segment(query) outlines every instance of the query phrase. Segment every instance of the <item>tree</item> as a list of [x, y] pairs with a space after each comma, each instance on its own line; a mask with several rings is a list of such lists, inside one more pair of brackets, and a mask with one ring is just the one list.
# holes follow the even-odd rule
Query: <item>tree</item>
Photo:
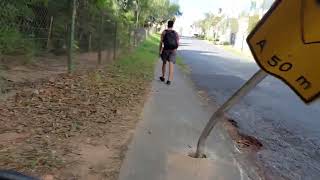
[[202, 33], [203, 36], [207, 36], [207, 34], [210, 28], [215, 28], [216, 25], [221, 21], [223, 17], [222, 16], [218, 16], [211, 13], [205, 13], [205, 18], [194, 23], [194, 26], [201, 29]]
[[[51, 43], [53, 49], [60, 49], [65, 47], [69, 32], [69, 26], [71, 19], [71, 5], [70, 0], [21, 0], [17, 1], [7, 0], [1, 0], [0, 5], [0, 54], [14, 54], [18, 51], [23, 54], [27, 54], [36, 49], [40, 49], [46, 47], [49, 27], [53, 16], [52, 39]], [[114, 22], [117, 21], [121, 26], [128, 31], [128, 28], [136, 24], [137, 27], [142, 27], [146, 24], [157, 24], [172, 18], [179, 13], [179, 5], [171, 4], [169, 0], [77, 0], [76, 34], [76, 42], [88, 42], [92, 35], [96, 35], [95, 39], [99, 39], [99, 33], [101, 30], [101, 25], [105, 20], [110, 22], [105, 24], [105, 31], [107, 28], [114, 30]]]

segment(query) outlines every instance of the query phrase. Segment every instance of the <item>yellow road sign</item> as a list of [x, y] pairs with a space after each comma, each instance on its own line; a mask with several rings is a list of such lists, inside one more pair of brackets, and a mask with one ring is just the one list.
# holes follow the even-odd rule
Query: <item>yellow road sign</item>
[[272, 7], [249, 35], [247, 41], [252, 52], [256, 60], [260, 67], [269, 73], [281, 79], [287, 84], [307, 103], [316, 99], [320, 94], [320, 9], [320, 0], [277, 0]]

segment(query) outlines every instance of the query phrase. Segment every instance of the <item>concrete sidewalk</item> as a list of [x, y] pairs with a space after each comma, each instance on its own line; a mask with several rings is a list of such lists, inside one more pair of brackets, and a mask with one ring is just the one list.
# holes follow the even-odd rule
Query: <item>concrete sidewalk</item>
[[158, 80], [160, 68], [160, 64], [158, 64], [153, 83], [151, 93], [145, 105], [143, 116], [143, 120], [138, 124], [134, 138], [127, 153], [126, 158], [122, 166], [119, 179], [124, 180], [205, 180], [237, 180], [248, 179], [246, 175], [233, 156], [233, 150], [234, 146], [220, 125], [215, 129], [209, 138], [207, 150], [209, 158], [205, 159], [194, 159], [187, 156], [189, 152], [194, 152], [198, 137], [213, 111], [206, 104], [198, 95], [197, 91], [193, 87], [191, 81], [182, 73], [176, 68], [175, 75], [175, 79], [172, 85], [168, 86]]

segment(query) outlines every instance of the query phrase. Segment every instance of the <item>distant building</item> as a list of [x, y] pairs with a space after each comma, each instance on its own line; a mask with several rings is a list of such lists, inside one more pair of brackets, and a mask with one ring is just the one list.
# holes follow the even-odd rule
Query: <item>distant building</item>
[[245, 16], [246, 12], [244, 12], [244, 16], [239, 16], [239, 30], [237, 34], [236, 42], [234, 47], [242, 51], [250, 51], [250, 50], [246, 42], [246, 39], [249, 34], [258, 22], [270, 8], [274, 1], [275, 0], [252, 0], [250, 10], [248, 15], [246, 15]]
[[249, 10], [244, 11], [235, 18], [226, 16], [220, 21], [214, 29], [214, 36], [218, 41], [219, 44], [229, 44], [242, 51], [249, 51], [249, 48], [246, 42], [247, 37], [256, 24], [263, 16], [271, 6], [274, 0], [251, 0], [250, 6]]
[[239, 29], [238, 19], [234, 17], [232, 17], [224, 16], [220, 22], [215, 26], [214, 31], [214, 38], [218, 43], [223, 44], [229, 44], [234, 45], [236, 40], [236, 34], [238, 33]]

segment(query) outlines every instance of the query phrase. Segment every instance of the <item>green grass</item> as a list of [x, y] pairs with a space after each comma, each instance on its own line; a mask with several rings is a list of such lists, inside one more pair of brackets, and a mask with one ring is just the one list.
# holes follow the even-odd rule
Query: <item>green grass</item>
[[250, 53], [246, 53], [234, 48], [235, 47], [233, 47], [229, 45], [222, 45], [221, 47], [225, 50], [237, 56], [243, 57], [246, 58], [250, 58], [251, 60], [252, 56]]
[[160, 39], [160, 35], [151, 35], [148, 39], [143, 42], [134, 52], [127, 55], [122, 56], [118, 61], [116, 61], [112, 67], [112, 71], [116, 73], [120, 76], [131, 79], [132, 78], [144, 80], [150, 80], [153, 78], [154, 68], [157, 59], [158, 53], [158, 47]]
[[184, 73], [190, 73], [191, 71], [191, 70], [185, 63], [182, 57], [178, 56], [177, 59], [176, 64], [177, 62], [177, 64]]
[[[154, 74], [154, 70], [155, 64], [158, 58], [158, 49], [160, 38], [160, 34], [155, 34], [151, 36], [144, 42], [132, 53], [124, 56], [114, 63], [114, 64], [111, 68], [112, 73], [118, 76], [123, 80], [127, 81], [135, 80], [136, 82], [140, 81], [144, 81], [148, 82], [153, 79]], [[178, 56], [177, 59], [177, 64], [184, 73], [190, 73], [191, 71], [189, 67], [184, 63], [182, 57]]]

